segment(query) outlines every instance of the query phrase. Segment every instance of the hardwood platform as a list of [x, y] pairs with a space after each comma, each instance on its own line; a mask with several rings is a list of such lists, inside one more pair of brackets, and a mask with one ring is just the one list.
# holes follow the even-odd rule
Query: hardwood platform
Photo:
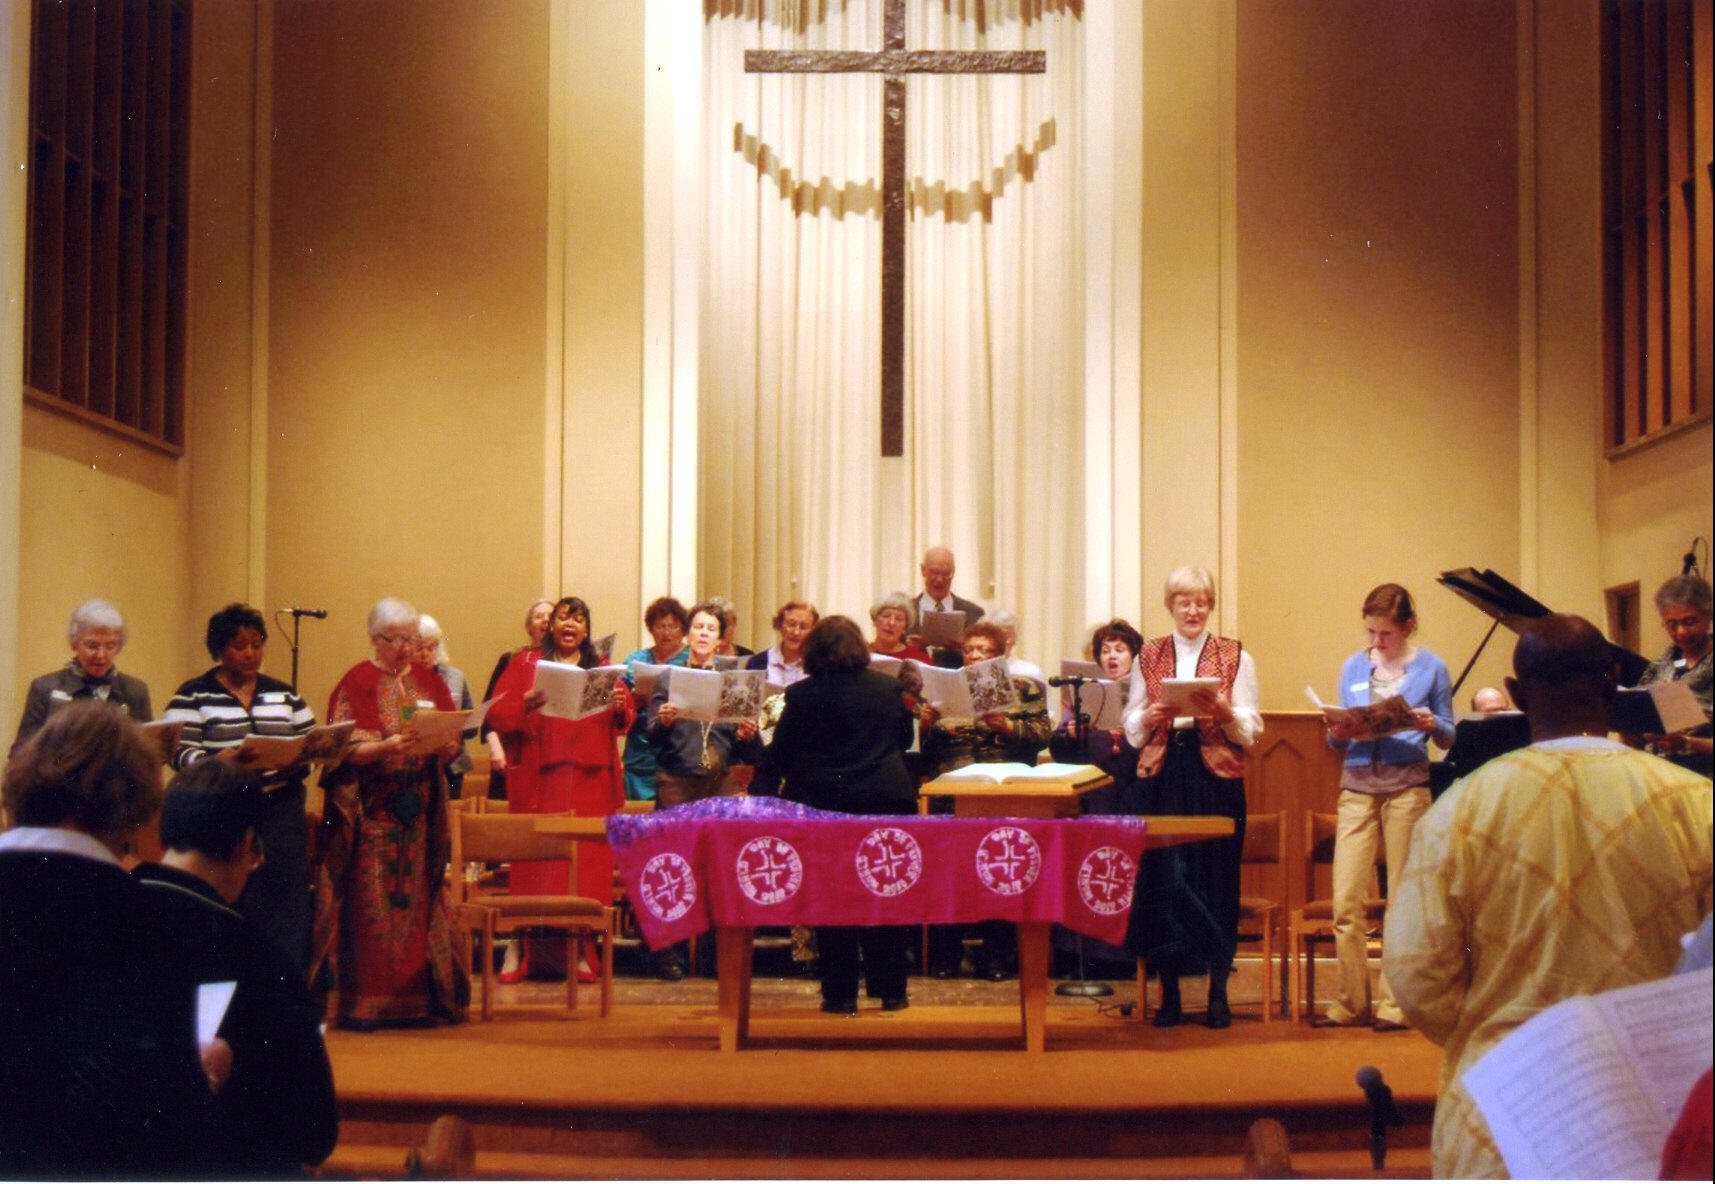
[[[702, 978], [671, 985], [642, 979], [619, 979], [614, 1013], [602, 1021], [592, 1007], [574, 1019], [557, 1006], [563, 987], [533, 984], [504, 989], [495, 1022], [418, 1032], [328, 1033], [343, 1116], [341, 1142], [324, 1175], [395, 1177], [434, 1117], [457, 1113], [475, 1130], [478, 1176], [493, 1178], [1233, 1177], [1240, 1174], [1246, 1131], [1258, 1117], [1278, 1117], [1290, 1132], [1295, 1169], [1310, 1176], [1369, 1176], [1367, 1108], [1352, 1075], [1365, 1063], [1382, 1069], [1408, 1122], [1392, 1136], [1387, 1176], [1424, 1177], [1439, 1051], [1415, 1033], [1313, 1029], [1280, 1021], [1264, 1025], [1245, 991], [1241, 964], [1233, 1028], [1214, 1032], [1196, 1023], [1160, 1031], [1118, 1013], [1135, 992], [1123, 982], [1108, 1001], [1053, 997], [1048, 1016], [1052, 1047], [1039, 1055], [1016, 1050], [1016, 984], [912, 981], [913, 1007], [886, 1014], [871, 1000], [852, 1018], [821, 1015], [814, 983], [803, 978], [758, 978], [753, 1053], [737, 1058], [718, 1052], [715, 982]], [[1188, 988], [1187, 1007], [1195, 1014], [1201, 1002]]]

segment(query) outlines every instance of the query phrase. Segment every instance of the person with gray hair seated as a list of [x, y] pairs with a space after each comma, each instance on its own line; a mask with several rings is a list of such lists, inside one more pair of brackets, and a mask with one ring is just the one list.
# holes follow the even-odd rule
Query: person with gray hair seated
[[0, 1178], [178, 1178], [223, 1174], [210, 1152], [215, 1146], [213, 1085], [224, 1079], [216, 1045], [210, 1045], [206, 1065], [195, 1038], [196, 980], [172, 953], [170, 918], [120, 865], [137, 832], [157, 814], [161, 800], [157, 753], [128, 718], [85, 697], [60, 709], [14, 754], [4, 776], [4, 804], [14, 826], [0, 836]]
[[1651, 664], [1640, 680], [1640, 686], [1682, 680], [1689, 688], [1707, 718], [1704, 724], [1670, 735], [1645, 737], [1650, 750], [1681, 766], [1709, 778], [1715, 766], [1715, 742], [1708, 719], [1712, 705], [1712, 683], [1715, 679], [1715, 661], [1711, 641], [1712, 596], [1710, 583], [1698, 575], [1683, 574], [1666, 580], [1654, 595], [1655, 604], [1671, 644], [1661, 657]]
[[11, 752], [16, 753], [54, 711], [77, 699], [98, 699], [123, 710], [140, 723], [153, 719], [149, 691], [144, 681], [116, 670], [116, 660], [126, 642], [126, 625], [118, 609], [106, 600], [92, 599], [76, 606], [68, 623], [67, 636], [73, 655], [68, 665], [33, 680], [27, 693], [25, 706]]

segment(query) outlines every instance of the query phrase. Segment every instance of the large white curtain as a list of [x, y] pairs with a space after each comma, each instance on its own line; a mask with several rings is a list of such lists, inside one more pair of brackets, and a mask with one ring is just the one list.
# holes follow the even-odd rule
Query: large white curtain
[[745, 75], [744, 49], [879, 49], [883, 0], [708, 0], [704, 15], [705, 220], [699, 346], [700, 590], [731, 595], [748, 615], [745, 632], [761, 640], [773, 607], [795, 597], [859, 617], [882, 590], [917, 588], [916, 562], [925, 546], [944, 542], [959, 556], [956, 591], [1019, 614], [1022, 652], [1047, 664], [1082, 643], [1082, 372], [1080, 136], [1082, 5], [1070, 3], [909, 0], [907, 46], [922, 49], [1044, 49], [1048, 73], [1034, 77], [911, 77], [907, 83], [908, 174], [906, 456], [879, 457], [881, 80], [873, 75]]

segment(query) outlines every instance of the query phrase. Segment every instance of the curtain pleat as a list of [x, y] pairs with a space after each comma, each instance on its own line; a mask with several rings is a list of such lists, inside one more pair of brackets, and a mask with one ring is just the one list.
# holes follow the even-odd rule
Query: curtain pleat
[[700, 352], [700, 590], [730, 595], [747, 615], [744, 632], [761, 642], [775, 606], [795, 597], [860, 619], [880, 591], [915, 588], [923, 548], [942, 542], [957, 552], [961, 594], [1019, 614], [1022, 652], [1046, 664], [1082, 647], [1082, 368], [1080, 136], [1082, 5], [909, 1], [907, 27], [912, 49], [1046, 49], [1049, 72], [1039, 77], [910, 77], [907, 82], [908, 167], [906, 457], [879, 457], [881, 79], [874, 75], [745, 75], [744, 49], [873, 49], [881, 44], [882, 0], [725, 0], [705, 7], [706, 205]]

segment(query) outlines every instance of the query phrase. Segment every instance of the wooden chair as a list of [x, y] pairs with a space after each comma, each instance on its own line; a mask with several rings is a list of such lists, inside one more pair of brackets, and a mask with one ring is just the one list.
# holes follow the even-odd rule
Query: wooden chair
[[1275, 968], [1276, 937], [1280, 924], [1281, 901], [1285, 900], [1286, 848], [1286, 811], [1247, 815], [1241, 861], [1243, 865], [1269, 868], [1264, 896], [1240, 896], [1238, 942], [1257, 942], [1261, 945], [1263, 961], [1263, 1019], [1270, 1022], [1282, 1003], [1280, 978]]
[[[1296, 1021], [1307, 1011], [1314, 1012], [1316, 1004], [1314, 977], [1317, 946], [1333, 943], [1333, 898], [1312, 899], [1292, 912], [1288, 927], [1288, 958], [1291, 963], [1291, 1018]], [[1307, 896], [1314, 892], [1317, 866], [1332, 867], [1338, 814], [1306, 811], [1304, 823], [1304, 883]], [[1385, 899], [1378, 896], [1365, 901], [1365, 929], [1378, 928], [1385, 914]], [[1376, 847], [1378, 869], [1385, 854], [1383, 844]]]
[[[1285, 898], [1286, 840], [1286, 814], [1284, 810], [1276, 813], [1247, 814], [1240, 864], [1271, 866], [1273, 870], [1267, 890], [1271, 897], [1240, 896], [1237, 942], [1259, 942], [1263, 953], [1262, 1002], [1264, 1022], [1271, 1021], [1280, 1001], [1280, 988], [1275, 970], [1275, 941], [1280, 903]], [[1139, 957], [1137, 964], [1138, 1013], [1141, 1020], [1148, 1020], [1151, 1011], [1147, 988], [1147, 961]]]
[[[493, 952], [495, 933], [515, 933], [528, 928], [567, 929], [567, 1007], [575, 1011], [578, 1004], [576, 941], [582, 936], [599, 937], [601, 947], [600, 1014], [605, 1017], [611, 1006], [614, 954], [615, 912], [607, 902], [576, 894], [577, 840], [569, 836], [538, 833], [533, 815], [461, 810], [451, 812], [454, 922], [469, 932], [481, 934], [482, 1018], [491, 1019], [494, 987]], [[551, 895], [517, 895], [479, 879], [482, 865], [531, 860], [564, 860], [567, 864], [566, 893]], [[468, 951], [469, 941], [460, 943]]]

